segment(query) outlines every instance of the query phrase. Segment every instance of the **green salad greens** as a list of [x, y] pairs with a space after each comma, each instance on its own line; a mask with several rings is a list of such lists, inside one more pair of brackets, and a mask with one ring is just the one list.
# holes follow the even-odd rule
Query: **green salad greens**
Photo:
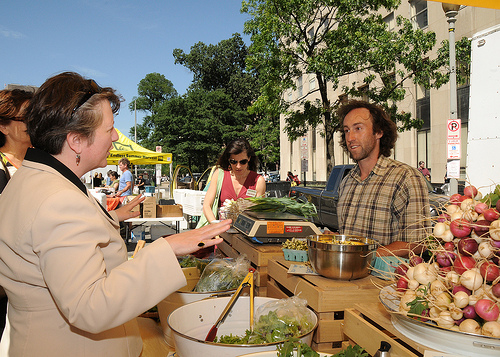
[[[320, 355], [311, 348], [311, 347], [304, 343], [301, 343], [299, 339], [295, 338], [289, 340], [278, 346], [277, 351], [277, 357], [294, 357], [293, 352], [295, 349], [297, 352], [296, 357], [319, 357]], [[350, 346], [350, 344], [347, 348], [333, 355], [333, 357], [369, 357], [369, 355], [363, 348], [358, 345]]]
[[282, 197], [278, 198], [274, 197], [251, 197], [245, 199], [250, 201], [255, 204], [247, 209], [257, 212], [285, 212], [309, 218], [317, 216], [317, 211], [315, 205], [309, 202], [305, 203], [301, 203], [292, 198], [286, 197]]
[[262, 344], [282, 341], [305, 334], [313, 329], [313, 324], [308, 318], [307, 316], [303, 316], [299, 321], [291, 317], [287, 316], [278, 317], [277, 313], [271, 310], [268, 314], [260, 316], [252, 331], [246, 330], [245, 336], [222, 335], [213, 342], [232, 344]]

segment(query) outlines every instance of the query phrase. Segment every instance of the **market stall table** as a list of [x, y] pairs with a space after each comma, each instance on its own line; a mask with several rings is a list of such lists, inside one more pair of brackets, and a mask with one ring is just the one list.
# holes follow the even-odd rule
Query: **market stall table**
[[136, 227], [147, 225], [162, 224], [168, 226], [168, 223], [175, 223], [175, 227], [174, 229], [177, 234], [180, 230], [180, 223], [186, 220], [182, 215], [177, 217], [171, 217], [149, 218], [134, 218], [128, 219], [124, 221], [125, 225], [126, 234], [126, 244], [130, 241], [132, 229]]
[[218, 245], [218, 249], [225, 255], [231, 258], [236, 258], [244, 253], [251, 264], [256, 270], [255, 287], [255, 294], [259, 296], [267, 296], [267, 285], [268, 263], [269, 259], [276, 257], [283, 257], [283, 253], [281, 244], [265, 244], [251, 243], [242, 233], [227, 233], [227, 232], [220, 235], [223, 239], [222, 243]]
[[370, 275], [362, 279], [350, 280], [335, 280], [316, 275], [296, 275], [287, 273], [291, 264], [305, 264], [297, 262], [286, 261], [283, 257], [268, 260], [268, 272], [267, 297], [284, 298], [295, 295], [307, 300], [309, 306], [315, 311], [319, 318], [319, 325], [313, 337], [312, 347], [316, 350], [331, 353], [336, 353], [340, 351], [346, 338], [342, 332], [345, 310], [353, 307], [358, 303], [378, 303], [379, 287], [391, 283]]
[[390, 355], [417, 357], [423, 356], [426, 350], [431, 351], [432, 350], [412, 340], [398, 331], [393, 325], [391, 321], [391, 316], [380, 302], [372, 302], [355, 304], [354, 307], [345, 309], [343, 332], [350, 341], [361, 346], [372, 356], [380, 346], [380, 341], [387, 341], [391, 346]]

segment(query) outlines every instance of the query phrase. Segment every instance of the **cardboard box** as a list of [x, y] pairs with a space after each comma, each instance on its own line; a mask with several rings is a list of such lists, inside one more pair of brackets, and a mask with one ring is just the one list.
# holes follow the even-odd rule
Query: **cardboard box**
[[174, 204], [176, 205], [156, 205], [156, 217], [182, 217], [183, 215], [183, 210], [182, 205], [178, 204]]
[[[133, 209], [132, 207], [131, 212], [138, 212], [142, 213], [141, 206], [142, 208], [142, 204], [137, 204]], [[136, 196], [127, 196], [128, 202], [132, 201]], [[137, 217], [141, 218], [142, 216], [141, 214]]]
[[146, 197], [144, 201], [143, 202], [143, 209], [142, 218], [156, 218], [156, 197], [152, 196], [154, 197]]

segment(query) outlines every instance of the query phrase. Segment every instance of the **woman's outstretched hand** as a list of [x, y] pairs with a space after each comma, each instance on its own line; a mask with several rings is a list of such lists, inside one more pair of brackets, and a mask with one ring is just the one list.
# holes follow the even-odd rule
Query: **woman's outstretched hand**
[[216, 245], [222, 243], [223, 240], [218, 235], [228, 230], [232, 221], [229, 219], [217, 223], [209, 224], [201, 228], [188, 231], [170, 236], [164, 237], [171, 246], [174, 253], [178, 256], [180, 256], [193, 253], [200, 249]]
[[137, 217], [141, 214], [139, 210], [132, 212], [131, 210], [145, 200], [145, 196], [141, 195], [136, 196], [136, 197], [126, 204], [115, 210], [116, 213], [120, 222], [124, 221], [128, 219]]

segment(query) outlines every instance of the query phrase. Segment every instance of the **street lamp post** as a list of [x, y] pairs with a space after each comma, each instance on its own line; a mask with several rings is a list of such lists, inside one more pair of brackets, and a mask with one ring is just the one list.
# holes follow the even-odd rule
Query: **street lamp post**
[[[455, 47], [455, 24], [457, 15], [461, 5], [442, 3], [442, 7], [447, 18], [449, 37], [449, 56], [450, 78], [450, 119], [458, 119], [457, 90], [456, 58]], [[458, 182], [456, 178], [450, 178], [450, 194], [458, 193]], [[448, 160], [449, 163], [452, 160]]]

